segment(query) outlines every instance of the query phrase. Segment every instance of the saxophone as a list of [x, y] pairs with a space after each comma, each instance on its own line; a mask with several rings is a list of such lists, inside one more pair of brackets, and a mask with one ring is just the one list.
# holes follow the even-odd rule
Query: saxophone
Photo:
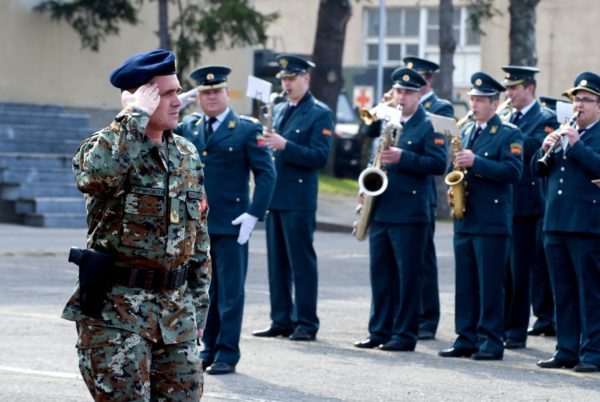
[[273, 127], [273, 118], [272, 114], [273, 108], [277, 103], [280, 103], [285, 96], [285, 90], [280, 93], [271, 93], [269, 100], [269, 103], [263, 104], [260, 109], [259, 119], [261, 123], [268, 133], [272, 132]]
[[[450, 207], [451, 217], [455, 219], [463, 219], [466, 211], [466, 196], [465, 187], [466, 189], [465, 173], [464, 169], [458, 169], [456, 168], [445, 176], [445, 182], [450, 188], [448, 191], [448, 204]], [[458, 152], [462, 150], [461, 138], [457, 136], [453, 136], [450, 140], [451, 144], [453, 164]]]
[[[383, 132], [380, 137], [380, 141], [377, 150], [372, 166], [364, 169], [358, 177], [359, 193], [363, 198], [363, 202], [357, 206], [355, 212], [358, 216], [357, 220], [353, 223], [353, 228], [352, 235], [356, 237], [358, 241], [363, 241], [366, 237], [371, 221], [373, 213], [373, 204], [376, 196], [380, 195], [386, 190], [388, 183], [387, 175], [381, 161], [381, 152], [397, 144], [402, 133], [401, 128], [387, 121]], [[397, 133], [393, 137], [394, 129], [398, 129]]]

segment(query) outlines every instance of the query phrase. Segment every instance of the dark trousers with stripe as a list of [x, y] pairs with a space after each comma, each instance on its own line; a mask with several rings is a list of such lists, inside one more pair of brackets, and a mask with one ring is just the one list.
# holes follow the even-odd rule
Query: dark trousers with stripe
[[[314, 233], [316, 225], [315, 211], [295, 210], [271, 210], [266, 219], [267, 246], [270, 298], [272, 327], [282, 329], [300, 328], [311, 334], [316, 334], [319, 328], [319, 320], [317, 316], [318, 273], [316, 255], [313, 245]], [[292, 299], [292, 290], [294, 295]]]
[[545, 247], [555, 301], [556, 311], [556, 319], [557, 341], [555, 356], [563, 361], [582, 361], [600, 366], [600, 236], [596, 235], [574, 234], [562, 232], [547, 232], [545, 238]]
[[436, 206], [432, 204], [431, 209], [432, 222], [427, 226], [427, 229], [423, 266], [423, 273], [421, 297], [421, 303], [419, 319], [419, 329], [436, 333], [440, 318], [440, 306], [438, 276], [438, 270], [436, 252], [434, 241], [435, 227]]
[[488, 235], [454, 234], [454, 247], [456, 274], [455, 313], [455, 325], [458, 336], [454, 343], [454, 347], [476, 349], [498, 355], [503, 355], [504, 321], [504, 302], [505, 298], [504, 289], [505, 272], [509, 254], [509, 235]]
[[200, 355], [202, 359], [208, 361], [222, 361], [232, 365], [236, 365], [240, 358], [240, 351], [239, 344], [243, 315], [244, 300], [245, 296], [244, 287], [247, 270], [248, 252], [248, 244], [242, 245], [237, 244], [237, 235], [220, 235], [210, 234], [211, 243], [212, 275], [209, 291], [210, 303], [206, 326], [203, 334], [202, 341], [204, 348]]
[[427, 233], [427, 224], [396, 224], [372, 222], [369, 234], [370, 264], [370, 273], [372, 296], [371, 312], [369, 322], [369, 331], [371, 339], [383, 342], [391, 339], [399, 341], [410, 347], [417, 343], [420, 304], [423, 269], [423, 257]]

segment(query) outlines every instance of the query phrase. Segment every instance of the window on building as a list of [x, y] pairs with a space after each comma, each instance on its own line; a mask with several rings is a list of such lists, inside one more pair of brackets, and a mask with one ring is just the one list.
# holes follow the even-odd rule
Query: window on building
[[[415, 55], [437, 61], [439, 60], [439, 8], [399, 8], [395, 7], [386, 9], [386, 24], [384, 44], [383, 49], [384, 53], [383, 57], [385, 66], [392, 67], [400, 65], [404, 57], [408, 55]], [[457, 45], [454, 61], [455, 66], [454, 79], [456, 85], [468, 85], [471, 74], [480, 68], [480, 38], [478, 33], [472, 30], [468, 18], [468, 9], [464, 7], [455, 7], [453, 17], [453, 32]], [[379, 49], [379, 10], [375, 8], [365, 8], [366, 31], [365, 46], [366, 63], [372, 65], [378, 63]]]

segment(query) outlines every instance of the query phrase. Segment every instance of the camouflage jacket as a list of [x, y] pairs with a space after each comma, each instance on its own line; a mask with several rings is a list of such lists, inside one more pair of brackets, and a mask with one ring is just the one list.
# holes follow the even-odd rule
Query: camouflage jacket
[[170, 271], [191, 262], [187, 283], [176, 289], [157, 291], [114, 285], [108, 293], [101, 320], [96, 320], [85, 315], [80, 311], [78, 285], [63, 312], [63, 318], [92, 325], [118, 328], [137, 333], [152, 341], [162, 340], [167, 344], [192, 340], [197, 336], [196, 328], [204, 328], [209, 304], [208, 295], [211, 269], [207, 228], [207, 204], [203, 184], [204, 177], [199, 156], [193, 144], [169, 131], [165, 132], [164, 152], [154, 145], [144, 133], [149, 117], [144, 111], [126, 107], [116, 117], [110, 126], [94, 134], [82, 143], [73, 158], [73, 168], [78, 188], [85, 194], [88, 226], [87, 247], [111, 253], [115, 256], [115, 268], [121, 266]]

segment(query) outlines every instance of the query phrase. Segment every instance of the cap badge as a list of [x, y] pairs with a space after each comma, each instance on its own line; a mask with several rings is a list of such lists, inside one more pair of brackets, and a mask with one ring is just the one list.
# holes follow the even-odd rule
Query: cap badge
[[408, 64], [407, 62], [407, 67], [409, 68], [413, 68], [413, 64], [414, 66], [413, 62], [409, 62]]
[[206, 75], [206, 79], [210, 81], [210, 80], [214, 80], [215, 76], [214, 78], [214, 74], [210, 73]]
[[285, 69], [286, 68], [288, 64], [288, 60], [284, 58], [282, 58], [279, 60], [279, 64]]
[[404, 74], [406, 75], [403, 75], [402, 79], [404, 82], [408, 82], [410, 79], [409, 75], [408, 74]]
[[477, 86], [481, 86], [483, 82], [482, 81], [479, 77], [477, 80], [476, 78], [475, 85]]
[[581, 80], [579, 84], [580, 86], [584, 86], [588, 84], [587, 80], [583, 79], [585, 80]]

